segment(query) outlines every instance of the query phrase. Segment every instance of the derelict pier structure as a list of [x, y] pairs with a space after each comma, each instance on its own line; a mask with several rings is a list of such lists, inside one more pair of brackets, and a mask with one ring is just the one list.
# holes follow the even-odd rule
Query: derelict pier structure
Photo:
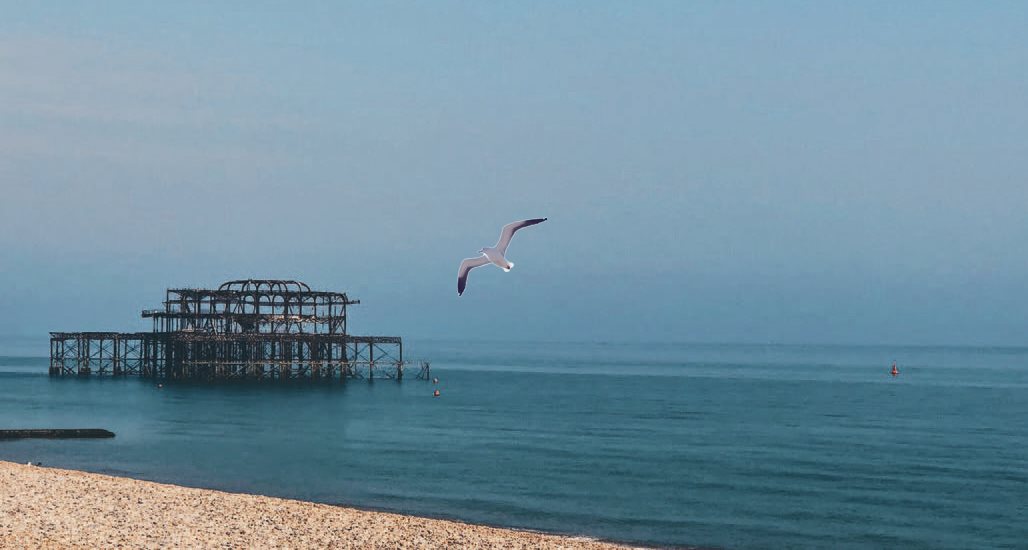
[[[348, 333], [347, 307], [360, 303], [339, 292], [315, 291], [303, 282], [283, 280], [248, 280], [227, 281], [215, 289], [184, 288], [167, 290], [163, 309], [143, 310], [142, 317], [152, 319], [153, 331], [129, 333], [109, 332], [52, 332], [50, 343], [50, 376], [138, 376], [159, 379], [196, 380], [334, 380], [388, 378], [402, 380], [405, 367], [402, 338], [392, 336], [359, 336]], [[417, 377], [428, 379], [429, 364], [420, 362]]]

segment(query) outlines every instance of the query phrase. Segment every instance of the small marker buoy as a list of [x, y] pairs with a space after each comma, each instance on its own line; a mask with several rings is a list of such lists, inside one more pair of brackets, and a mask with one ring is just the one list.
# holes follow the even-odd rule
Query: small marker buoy
[[433, 395], [434, 397], [438, 397], [440, 396], [440, 392], [438, 389], [434, 391]]
[[433, 378], [433, 382], [434, 384], [438, 384], [439, 380], [438, 378]]
[[894, 362], [892, 365], [892, 370], [891, 368], [890, 374], [893, 376], [897, 376], [899, 373], [896, 363]]

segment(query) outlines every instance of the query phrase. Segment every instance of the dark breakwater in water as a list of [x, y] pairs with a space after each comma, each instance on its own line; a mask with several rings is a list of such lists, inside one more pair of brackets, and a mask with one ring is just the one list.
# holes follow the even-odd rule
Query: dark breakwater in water
[[91, 438], [95, 439], [104, 438], [111, 438], [116, 437], [114, 433], [107, 430], [99, 429], [80, 429], [0, 429], [0, 439], [80, 439]]
[[[423, 342], [412, 346], [416, 355], [431, 356], [442, 396], [430, 396], [437, 386], [419, 381], [353, 381], [345, 385], [239, 385], [167, 384], [162, 388], [138, 379], [49, 379], [44, 358], [0, 358], [0, 428], [105, 426], [119, 435], [107, 440], [17, 440], [0, 442], [0, 458], [190, 485], [384, 509], [470, 521], [650, 543], [730, 547], [1017, 547], [1028, 537], [1028, 349], [1005, 348], [775, 346]], [[892, 360], [899, 359], [901, 374], [894, 379], [887, 373]]]

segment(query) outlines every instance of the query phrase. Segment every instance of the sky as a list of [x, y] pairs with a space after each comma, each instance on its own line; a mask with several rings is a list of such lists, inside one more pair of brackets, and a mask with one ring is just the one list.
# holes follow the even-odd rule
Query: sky
[[[208, 287], [236, 278], [292, 278], [359, 298], [350, 318], [353, 332], [439, 339], [889, 344], [1028, 345], [1028, 4], [1021, 2], [241, 2], [3, 2], [0, 23], [0, 335], [37, 335], [53, 330], [146, 330], [139, 311], [160, 306], [165, 287]], [[503, 223], [536, 216], [550, 220], [519, 233], [508, 251], [515, 270], [478, 269], [460, 299], [455, 292], [457, 264], [495, 241]]]

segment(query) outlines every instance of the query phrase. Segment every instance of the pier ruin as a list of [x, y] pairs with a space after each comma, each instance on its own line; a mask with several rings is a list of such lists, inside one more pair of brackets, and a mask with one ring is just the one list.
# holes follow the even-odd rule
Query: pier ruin
[[[134, 376], [174, 380], [334, 380], [387, 378], [401, 380], [405, 373], [402, 338], [394, 336], [359, 336], [348, 333], [347, 307], [361, 303], [340, 292], [316, 291], [299, 281], [246, 279], [225, 282], [216, 289], [187, 288], [167, 289], [163, 309], [144, 310], [141, 317], [153, 320], [151, 332], [50, 332], [50, 376]], [[418, 364], [417, 378], [429, 378], [429, 365], [423, 362]]]

